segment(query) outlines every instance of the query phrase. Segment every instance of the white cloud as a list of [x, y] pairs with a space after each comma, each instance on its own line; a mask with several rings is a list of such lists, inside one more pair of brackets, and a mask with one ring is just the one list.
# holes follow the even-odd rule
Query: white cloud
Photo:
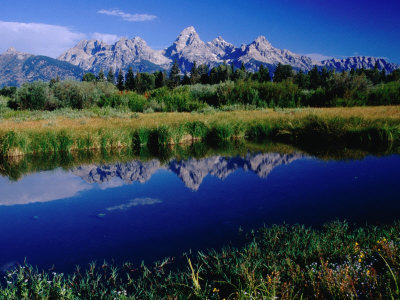
[[91, 34], [91, 38], [94, 39], [105, 42], [105, 43], [109, 44], [113, 44], [119, 40], [120, 38], [119, 36], [112, 34], [107, 34], [95, 32], [96, 33]]
[[47, 202], [55, 200], [73, 197], [79, 193], [94, 188], [90, 184], [83, 182], [81, 178], [77, 177], [73, 174], [67, 173], [61, 170], [57, 170], [53, 171], [50, 171], [38, 173], [25, 177], [16, 182], [8, 182], [8, 180], [4, 178], [0, 178], [1, 193], [0, 206], [8, 206], [26, 204], [41, 202]]
[[85, 34], [73, 31], [67, 27], [62, 26], [38, 23], [5, 22], [4, 21], [0, 21], [0, 52], [4, 52], [9, 47], [13, 46], [19, 51], [25, 52], [38, 55], [44, 55], [52, 57], [56, 57], [69, 48], [73, 47], [78, 41], [85, 38]]
[[99, 14], [103, 14], [113, 16], [121, 17], [124, 21], [133, 22], [138, 22], [149, 21], [153, 20], [157, 18], [158, 17], [154, 15], [144, 14], [134, 14], [126, 13], [118, 9], [109, 10], [103, 9], [98, 11]]
[[145, 198], [136, 198], [129, 201], [128, 203], [106, 208], [108, 211], [121, 210], [126, 210], [132, 207], [141, 206], [159, 204], [157, 203], [162, 203], [162, 201], [158, 199], [147, 197]]

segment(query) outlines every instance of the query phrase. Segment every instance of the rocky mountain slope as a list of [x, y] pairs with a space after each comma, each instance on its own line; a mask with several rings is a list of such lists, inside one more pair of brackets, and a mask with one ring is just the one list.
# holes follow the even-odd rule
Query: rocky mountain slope
[[376, 64], [379, 70], [384, 69], [388, 74], [400, 67], [381, 58], [359, 56], [342, 59], [332, 59], [320, 61], [314, 61], [309, 57], [294, 53], [288, 50], [275, 48], [264, 36], [260, 36], [251, 43], [237, 47], [226, 41], [220, 36], [209, 42], [203, 42], [194, 27], [190, 26], [181, 32], [171, 46], [163, 50], [153, 50], [140, 36], [132, 39], [122, 38], [112, 45], [96, 40], [82, 40], [75, 46], [62, 54], [56, 59], [19, 52], [12, 47], [0, 56], [0, 87], [6, 85], [20, 85], [25, 82], [37, 80], [47, 81], [58, 76], [62, 79], [71, 78], [80, 80], [85, 72], [92, 72], [97, 73], [102, 69], [106, 72], [111, 68], [115, 70], [122, 69], [126, 72], [129, 67], [133, 67], [134, 71], [145, 72], [153, 72], [157, 70], [169, 70], [176, 59], [182, 72], [190, 72], [194, 62], [207, 65], [213, 67], [225, 62], [239, 67], [243, 63], [249, 71], [257, 71], [261, 64], [269, 68], [272, 73], [278, 63], [291, 65], [295, 70], [309, 71], [315, 64], [320, 68], [326, 67], [337, 71], [350, 70], [354, 68], [374, 68]]
[[379, 58], [360, 56], [355, 57], [351, 57], [342, 59], [336, 59], [324, 60], [316, 64], [323, 67], [324, 65], [330, 70], [332, 69], [342, 71], [349, 71], [352, 69], [362, 69], [360, 68], [368, 69], [373, 69], [376, 64], [379, 70], [385, 69], [386, 72], [389, 73], [393, 72], [395, 69], [399, 69], [400, 66], [396, 64], [387, 62], [384, 58]]
[[191, 159], [179, 161], [173, 160], [165, 165], [161, 165], [159, 161], [155, 159], [147, 162], [134, 161], [126, 163], [119, 163], [111, 165], [103, 165], [99, 166], [93, 165], [88, 165], [75, 168], [71, 171], [76, 175], [80, 177], [88, 183], [101, 183], [110, 181], [114, 178], [119, 178], [126, 183], [131, 183], [137, 181], [143, 183], [149, 180], [154, 173], [160, 169], [166, 169], [171, 171], [176, 174], [189, 189], [194, 190], [198, 190], [204, 178], [209, 175], [214, 176], [222, 180], [226, 178], [235, 171], [239, 169], [256, 173], [260, 178], [266, 178], [273, 169], [281, 165], [289, 164], [294, 161], [305, 157], [305, 155], [298, 153], [290, 154], [268, 153], [249, 154], [244, 157], [229, 157], [215, 156], [199, 159]]
[[49, 81], [53, 78], [59, 77], [61, 79], [66, 79], [70, 78], [75, 79], [81, 79], [84, 72], [82, 69], [64, 61], [60, 61], [46, 56], [37, 56], [30, 54], [20, 52], [13, 48], [9, 48], [6, 52], [0, 55], [0, 87], [2, 86], [9, 85], [18, 86], [25, 82], [38, 80]]
[[209, 42], [203, 42], [193, 26], [184, 29], [178, 36], [171, 46], [162, 51], [152, 50], [143, 39], [136, 37], [131, 40], [124, 38], [112, 45], [108, 45], [103, 42], [94, 40], [81, 42], [61, 55], [58, 59], [69, 62], [87, 71], [97, 72], [101, 68], [108, 70], [111, 66], [114, 70], [121, 68], [125, 70], [130, 66], [142, 71], [153, 71], [157, 69], [169, 69], [175, 59], [183, 72], [189, 72], [194, 62], [198, 65], [203, 63], [212, 67], [225, 62], [239, 66], [243, 63], [249, 71], [256, 71], [262, 63], [272, 71], [278, 63], [291, 65], [294, 69], [308, 71], [315, 65], [321, 67], [326, 66], [337, 71], [348, 70], [352, 68], [373, 68], [378, 60], [379, 70], [384, 69], [389, 73], [400, 66], [395, 64], [388, 63], [386, 60], [369, 57], [353, 57], [346, 59], [336, 59], [321, 61], [314, 61], [308, 56], [296, 54], [288, 50], [275, 48], [264, 36], [260, 36], [250, 44], [237, 47], [226, 41], [220, 36]]
[[126, 70], [131, 66], [135, 67], [136, 71], [140, 69], [140, 62], [144, 67], [144, 71], [154, 71], [160, 69], [167, 69], [171, 64], [171, 60], [164, 56], [161, 51], [156, 51], [150, 48], [144, 40], [139, 37], [136, 37], [130, 40], [126, 38], [122, 38], [113, 45], [109, 45], [101, 41], [93, 40], [84, 40], [79, 42], [75, 47], [70, 49], [58, 57], [59, 60], [69, 62], [74, 65], [79, 67], [86, 71], [91, 71], [97, 73], [100, 69], [107, 70], [111, 67], [114, 71], [120, 69]]

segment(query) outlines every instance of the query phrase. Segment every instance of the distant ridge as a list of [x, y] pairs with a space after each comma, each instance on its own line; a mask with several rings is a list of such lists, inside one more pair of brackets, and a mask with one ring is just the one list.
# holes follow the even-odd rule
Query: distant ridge
[[377, 66], [380, 71], [385, 70], [387, 74], [400, 67], [400, 65], [389, 62], [383, 58], [359, 56], [337, 59], [333, 58], [328, 60], [316, 61], [307, 56], [294, 53], [288, 50], [275, 48], [264, 36], [257, 37], [253, 42], [236, 47], [219, 36], [210, 42], [203, 42], [193, 26], [184, 29], [170, 46], [163, 50], [153, 50], [141, 37], [127, 38], [122, 38], [112, 45], [96, 40], [83, 40], [63, 53], [56, 59], [48, 57], [20, 52], [11, 47], [4, 53], [0, 55], [0, 87], [6, 85], [14, 85], [18, 86], [25, 82], [40, 80], [47, 81], [57, 77], [61, 79], [81, 79], [85, 72], [97, 73], [102, 69], [106, 72], [111, 68], [115, 71], [121, 69], [126, 72], [130, 66], [136, 72], [153, 72], [159, 70], [169, 70], [176, 59], [182, 72], [190, 72], [194, 62], [201, 64], [206, 64], [211, 68], [224, 62], [240, 67], [243, 62], [247, 70], [254, 72], [262, 65], [268, 67], [272, 73], [279, 63], [291, 65], [295, 70], [310, 71], [315, 64], [320, 69], [324, 67], [339, 72], [362, 68], [371, 69]]
[[4, 53], [0, 55], [0, 87], [5, 85], [18, 86], [25, 82], [38, 80], [49, 81], [53, 78], [68, 79], [68, 78], [75, 79], [81, 79], [84, 73], [82, 69], [70, 63], [45, 56], [37, 56], [17, 51], [15, 48], [11, 47]]
[[400, 67], [399, 65], [387, 62], [385, 59], [379, 58], [360, 56], [341, 59], [334, 59], [319, 61], [314, 61], [308, 56], [297, 54], [285, 49], [274, 48], [265, 36], [258, 36], [252, 43], [238, 47], [226, 41], [220, 36], [209, 42], [203, 42], [193, 26], [189, 26], [181, 32], [171, 46], [159, 51], [151, 49], [144, 40], [139, 37], [131, 39], [123, 38], [111, 45], [96, 40], [82, 41], [59, 56], [59, 60], [70, 62], [86, 71], [97, 72], [101, 69], [106, 70], [110, 68], [127, 70], [131, 66], [137, 69], [141, 66], [141, 70], [150, 72], [159, 69], [169, 69], [172, 65], [173, 61], [177, 60], [182, 72], [189, 72], [194, 62], [201, 64], [206, 64], [211, 67], [216, 66], [224, 62], [238, 66], [243, 63], [248, 71], [256, 71], [262, 63], [272, 71], [278, 63], [291, 65], [296, 70], [308, 71], [315, 65], [338, 71], [349, 70], [353, 68], [374, 68], [376, 62], [379, 70], [385, 69], [387, 74]]

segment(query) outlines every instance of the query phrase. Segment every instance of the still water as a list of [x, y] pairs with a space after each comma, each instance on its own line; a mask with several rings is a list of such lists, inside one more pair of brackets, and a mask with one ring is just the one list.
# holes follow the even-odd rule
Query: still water
[[347, 220], [354, 225], [389, 223], [400, 218], [400, 155], [373, 156], [369, 155], [359, 159], [322, 160], [298, 151], [289, 153], [259, 152], [250, 152], [238, 155], [223, 155], [215, 153], [202, 158], [192, 158], [159, 160], [155, 158], [98, 164], [93, 163], [42, 171], [28, 171], [17, 180], [4, 176], [0, 178], [0, 272], [24, 261], [44, 269], [53, 269], [60, 272], [70, 272], [78, 265], [85, 266], [93, 260], [120, 263], [128, 260], [137, 264], [143, 260], [147, 263], [169, 256], [178, 256], [190, 249], [218, 248], [229, 243], [238, 244], [240, 239], [239, 228], [247, 231], [264, 225], [288, 223], [299, 223], [318, 227], [327, 222], [335, 220]]

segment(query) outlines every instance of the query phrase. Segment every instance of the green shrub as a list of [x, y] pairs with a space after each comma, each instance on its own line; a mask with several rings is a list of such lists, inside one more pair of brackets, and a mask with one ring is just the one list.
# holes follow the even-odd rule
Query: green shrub
[[203, 140], [206, 138], [208, 132], [208, 128], [203, 122], [199, 121], [196, 121], [192, 122], [187, 122], [185, 125], [187, 132], [194, 138], [200, 139]]
[[222, 124], [214, 124], [209, 131], [207, 136], [207, 140], [212, 143], [217, 143], [217, 144], [228, 141], [234, 136], [235, 130], [234, 126], [231, 125], [233, 124], [224, 123], [220, 123]]
[[113, 99], [112, 97], [116, 94], [116, 89], [114, 85], [110, 83], [106, 82], [89, 82], [67, 81], [62, 81], [54, 84], [52, 87], [54, 94], [60, 103], [60, 107], [70, 107], [76, 109], [90, 108], [91, 107], [98, 103], [102, 106], [111, 106]]
[[395, 81], [397, 82], [390, 82], [385, 84], [381, 84], [377, 86], [373, 89], [370, 92], [368, 96], [368, 104], [371, 105], [389, 105], [400, 104], [400, 81]]
[[148, 144], [149, 137], [150, 133], [150, 130], [146, 128], [140, 128], [134, 132], [133, 135], [132, 139], [132, 143], [135, 148], [139, 148]]
[[217, 89], [219, 85], [197, 84], [195, 85], [190, 86], [190, 90], [191, 98], [208, 104], [211, 105], [217, 106], [218, 101], [217, 94]]
[[17, 108], [24, 110], [24, 109], [33, 110], [41, 110], [46, 109], [46, 106], [57, 102], [54, 96], [47, 83], [45, 83], [40, 81], [36, 81], [31, 83], [24, 83], [17, 91], [15, 95], [15, 104]]

